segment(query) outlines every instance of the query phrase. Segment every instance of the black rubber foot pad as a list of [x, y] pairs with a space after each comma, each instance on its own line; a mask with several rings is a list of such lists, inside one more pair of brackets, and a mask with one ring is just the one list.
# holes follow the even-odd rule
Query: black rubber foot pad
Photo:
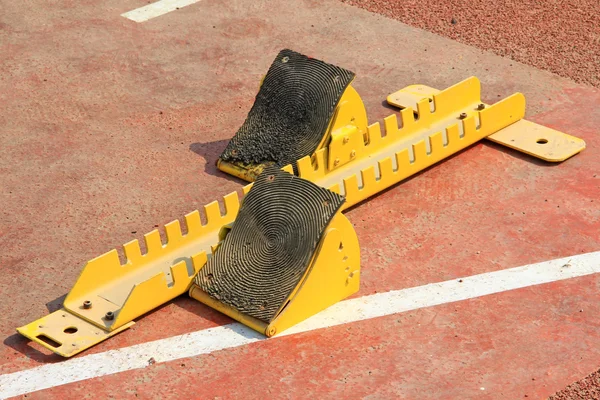
[[271, 162], [280, 167], [290, 164], [294, 165], [298, 159], [314, 153], [326, 132], [340, 98], [355, 76], [353, 72], [323, 62], [286, 49], [281, 51], [270, 67], [252, 107], [244, 123], [219, 157], [225, 161], [240, 161], [246, 164], [259, 164]]
[[276, 316], [277, 312], [298, 284], [309, 266], [312, 256], [328, 225], [345, 200], [342, 196], [274, 167], [268, 167], [258, 178], [244, 200], [231, 230], [213, 256], [201, 270], [196, 278], [196, 282], [200, 288], [212, 297], [246, 314], [268, 323]]

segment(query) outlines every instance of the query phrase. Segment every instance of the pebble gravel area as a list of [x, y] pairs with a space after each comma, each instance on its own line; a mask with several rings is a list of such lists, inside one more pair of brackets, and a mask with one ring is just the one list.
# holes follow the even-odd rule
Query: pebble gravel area
[[549, 71], [583, 84], [600, 87], [600, 0], [500, 0], [494, 1], [466, 0], [340, 0], [344, 3], [362, 8], [402, 22], [494, 53], [537, 68]]
[[591, 374], [583, 379], [568, 386], [564, 389], [551, 396], [548, 400], [583, 400], [600, 399], [600, 370]]

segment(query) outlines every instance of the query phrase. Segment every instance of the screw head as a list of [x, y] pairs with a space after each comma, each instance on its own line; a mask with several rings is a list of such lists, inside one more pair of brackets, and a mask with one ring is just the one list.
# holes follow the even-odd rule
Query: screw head
[[352, 150], [350, 154], [350, 157], [353, 158], [356, 156], [356, 151], [354, 150]]
[[347, 136], [346, 135], [343, 139], [343, 144], [345, 144], [349, 142], [349, 137]]
[[114, 313], [112, 311], [108, 311], [105, 315], [105, 319], [110, 321], [114, 319]]
[[467, 113], [464, 113], [464, 112], [460, 114], [459, 118], [461, 119], [465, 119], [467, 117]]
[[90, 309], [92, 306], [92, 302], [88, 300], [85, 300], [83, 303], [83, 308], [86, 309]]
[[281, 61], [284, 63], [287, 63], [289, 61], [289, 57], [288, 56], [284, 56]]
[[340, 162], [339, 158], [336, 158], [334, 161], [334, 166], [340, 165], [339, 164]]
[[485, 109], [485, 104], [482, 103], [478, 104], [477, 109], [477, 110], [481, 110]]

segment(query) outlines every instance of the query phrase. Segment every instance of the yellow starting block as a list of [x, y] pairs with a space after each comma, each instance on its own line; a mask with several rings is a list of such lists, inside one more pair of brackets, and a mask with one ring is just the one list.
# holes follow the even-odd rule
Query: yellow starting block
[[264, 79], [248, 117], [220, 157], [217, 167], [226, 172], [257, 184], [255, 190], [252, 183], [243, 188], [243, 199], [235, 192], [223, 197], [225, 213], [221, 213], [217, 200], [203, 207], [206, 223], [202, 225], [199, 210], [186, 215], [187, 234], [183, 235], [178, 219], [164, 226], [167, 239], [164, 244], [157, 229], [145, 235], [146, 253], [142, 254], [137, 239], [122, 246], [127, 260], [122, 264], [115, 249], [88, 262], [64, 303], [64, 308], [18, 329], [21, 334], [63, 356], [71, 356], [133, 325], [134, 319], [189, 290], [191, 296], [268, 336], [273, 336], [357, 291], [359, 286], [360, 261], [358, 241], [351, 225], [340, 212], [483, 139], [488, 139], [547, 161], [558, 162], [573, 156], [586, 147], [582, 140], [525, 120], [525, 97], [519, 92], [492, 105], [482, 104], [480, 81], [472, 77], [441, 91], [422, 85], [409, 86], [388, 96], [388, 103], [399, 108], [399, 112], [384, 119], [384, 129], [377, 123], [369, 124], [363, 101], [351, 85], [354, 73], [284, 49], [276, 58]]

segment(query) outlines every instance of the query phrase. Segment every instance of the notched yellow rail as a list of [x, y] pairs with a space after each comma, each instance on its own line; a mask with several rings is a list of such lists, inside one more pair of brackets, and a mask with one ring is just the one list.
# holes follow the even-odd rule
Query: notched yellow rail
[[[432, 103], [427, 98], [418, 102], [416, 111], [408, 106], [400, 111], [400, 127], [396, 114], [384, 119], [385, 135], [383, 135], [379, 122], [365, 127], [353, 125], [346, 126], [333, 133], [330, 147], [317, 151], [312, 158], [306, 157], [298, 161], [299, 176], [346, 196], [345, 208], [352, 206], [500, 130], [522, 119], [525, 113], [525, 98], [519, 92], [483, 110], [478, 110], [480, 99], [480, 84], [477, 78], [472, 77], [433, 96]], [[332, 159], [342, 159], [344, 155], [355, 153], [354, 159], [342, 164], [331, 163]]]
[[[403, 107], [398, 114], [385, 118], [383, 132], [379, 123], [368, 125], [362, 101], [355, 91], [344, 97], [338, 107], [329, 145], [297, 162], [298, 176], [346, 196], [345, 208], [350, 207], [490, 135], [497, 133], [523, 119], [525, 112], [525, 100], [523, 94], [517, 93], [493, 105], [481, 108], [480, 81], [473, 77], [443, 91], [431, 93], [415, 102], [416, 110], [411, 107]], [[190, 289], [194, 276], [204, 265], [219, 242], [219, 231], [225, 226], [234, 222], [240, 207], [241, 198], [234, 192], [223, 197], [226, 212], [222, 215], [216, 201], [204, 207], [207, 223], [202, 226], [199, 212], [195, 211], [185, 216], [186, 234], [182, 234], [178, 220], [165, 225], [167, 240], [164, 245], [157, 230], [145, 235], [147, 254], [142, 254], [137, 240], [123, 245], [127, 262], [121, 266], [116, 249], [88, 262], [72, 290], [67, 297], [63, 309], [18, 329], [20, 333], [55, 352], [64, 356], [71, 356], [131, 326], [136, 318]], [[244, 194], [250, 190], [250, 184], [243, 188]], [[293, 172], [289, 165], [285, 170]]]
[[[581, 139], [526, 120], [521, 120], [487, 137], [487, 139], [494, 142], [548, 162], [561, 162], [581, 152], [586, 146], [585, 142]], [[431, 99], [442, 92], [438, 90], [425, 85], [412, 85], [391, 94], [386, 98], [389, 104], [400, 108], [411, 107], [424, 100]], [[484, 103], [479, 103], [477, 108], [482, 110], [489, 106]]]
[[234, 191], [223, 198], [225, 213], [221, 214], [217, 200], [204, 207], [206, 224], [202, 225], [199, 210], [185, 216], [187, 234], [183, 235], [178, 219], [164, 226], [167, 239], [163, 245], [158, 229], [146, 234], [144, 240], [147, 251], [143, 255], [137, 239], [122, 246], [127, 261], [122, 265], [116, 250], [110, 251], [88, 262], [64, 303], [64, 308], [30, 324], [17, 329], [19, 333], [63, 356], [71, 356], [133, 325], [134, 319], [184, 293], [188, 290], [197, 272], [206, 262], [207, 256], [218, 242], [220, 228], [234, 221], [240, 206], [240, 197]]

